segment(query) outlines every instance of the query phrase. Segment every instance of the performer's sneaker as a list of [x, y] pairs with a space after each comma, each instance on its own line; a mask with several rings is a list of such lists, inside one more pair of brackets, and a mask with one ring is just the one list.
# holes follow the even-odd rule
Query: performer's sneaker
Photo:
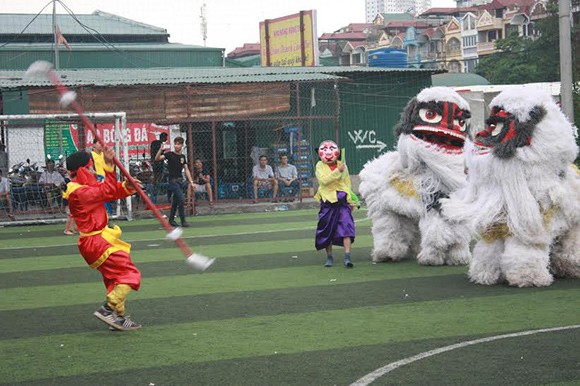
[[328, 256], [326, 261], [324, 265], [324, 267], [332, 267], [333, 265], [333, 258], [332, 256]]
[[113, 310], [105, 303], [98, 309], [93, 313], [93, 315], [102, 321], [110, 326], [114, 325], [117, 318], [117, 316], [114, 310]]
[[174, 227], [178, 227], [178, 225], [175, 220], [170, 220], [168, 221], [170, 225]]
[[181, 222], [181, 227], [184, 228], [192, 226], [188, 223], [189, 222], [184, 221]]
[[348, 268], [353, 268], [354, 266], [350, 259], [345, 257], [344, 262], [345, 267]]
[[140, 328], [143, 327], [139, 324], [131, 320], [129, 316], [117, 316], [115, 322], [108, 328], [123, 331], [135, 330]]

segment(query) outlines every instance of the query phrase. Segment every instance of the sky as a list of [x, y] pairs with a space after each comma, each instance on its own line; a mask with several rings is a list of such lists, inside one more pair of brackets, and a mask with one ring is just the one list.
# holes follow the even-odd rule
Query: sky
[[[170, 35], [169, 42], [204, 46], [204, 42], [201, 34], [200, 17], [202, 4], [206, 3], [207, 35], [205, 46], [225, 48], [227, 53], [246, 43], [259, 43], [259, 22], [268, 19], [273, 19], [283, 16], [297, 13], [302, 10], [317, 10], [317, 35], [327, 32], [332, 32], [351, 23], [365, 23], [365, 0], [150, 0], [61, 0], [76, 14], [90, 14], [96, 9], [158, 27], [165, 28]], [[52, 13], [52, 0], [0, 0], [2, 13], [24, 13], [37, 14], [46, 6], [43, 13]], [[455, 7], [455, 0], [432, 0], [432, 7]], [[57, 3], [56, 8], [57, 14], [66, 13], [65, 9]], [[65, 38], [67, 31], [62, 31]]]

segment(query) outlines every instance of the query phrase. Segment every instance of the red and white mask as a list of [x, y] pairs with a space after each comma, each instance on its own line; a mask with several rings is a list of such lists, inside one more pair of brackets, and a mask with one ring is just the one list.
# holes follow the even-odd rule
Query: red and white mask
[[337, 144], [333, 141], [327, 140], [321, 143], [318, 148], [318, 154], [322, 162], [330, 165], [335, 164], [339, 157], [340, 151]]

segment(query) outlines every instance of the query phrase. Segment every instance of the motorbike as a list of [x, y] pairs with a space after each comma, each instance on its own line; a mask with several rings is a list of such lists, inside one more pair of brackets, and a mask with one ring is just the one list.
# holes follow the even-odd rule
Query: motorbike
[[36, 176], [38, 173], [38, 167], [36, 162], [31, 164], [29, 159], [28, 159], [17, 164], [13, 165], [8, 174], [8, 178], [12, 187], [21, 187], [29, 183], [34, 181]]
[[152, 168], [150, 162], [146, 160], [146, 153], [143, 154], [143, 159], [133, 159], [129, 160], [129, 171], [131, 175], [135, 178], [139, 179], [143, 183], [149, 183], [151, 179], [152, 173]]

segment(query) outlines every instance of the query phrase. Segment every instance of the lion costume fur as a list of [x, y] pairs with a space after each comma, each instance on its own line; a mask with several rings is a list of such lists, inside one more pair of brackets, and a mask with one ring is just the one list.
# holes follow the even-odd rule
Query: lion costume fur
[[530, 88], [514, 87], [499, 94], [490, 103], [491, 113], [485, 129], [476, 134], [474, 142], [466, 144], [466, 160], [468, 168], [468, 184], [442, 203], [443, 213], [481, 236], [474, 249], [469, 271], [470, 280], [476, 283], [490, 285], [505, 282], [514, 287], [547, 286], [553, 282], [553, 275], [567, 277], [580, 277], [580, 175], [572, 163], [579, 153], [575, 139], [577, 130], [567, 119], [549, 94]]
[[447, 87], [432, 87], [423, 90], [408, 103], [395, 130], [398, 138], [396, 151], [388, 152], [368, 162], [360, 173], [360, 192], [365, 199], [368, 209], [368, 216], [372, 222], [373, 249], [371, 255], [373, 262], [396, 261], [415, 256], [421, 265], [462, 265], [470, 262], [469, 235], [460, 224], [447, 221], [440, 213], [440, 200], [465, 185], [463, 146], [467, 134], [470, 115], [469, 105], [458, 93]]

